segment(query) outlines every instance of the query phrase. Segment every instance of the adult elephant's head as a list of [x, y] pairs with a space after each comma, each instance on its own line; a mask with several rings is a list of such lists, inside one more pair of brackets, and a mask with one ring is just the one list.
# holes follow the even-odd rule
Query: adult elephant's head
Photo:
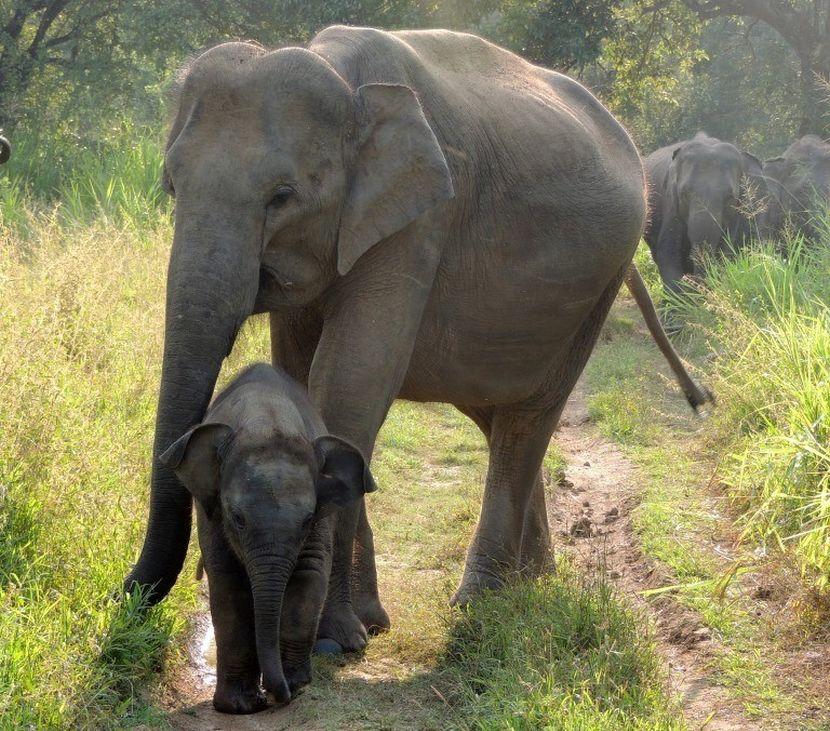
[[164, 186], [176, 199], [174, 239], [168, 271], [164, 352], [154, 449], [150, 520], [142, 554], [126, 585], [151, 585], [150, 600], [159, 600], [172, 588], [185, 557], [190, 527], [191, 499], [172, 471], [157, 458], [176, 438], [203, 419], [222, 361], [231, 349], [240, 326], [253, 312], [306, 304], [316, 298], [337, 278], [347, 275], [366, 250], [401, 229], [432, 206], [454, 195], [447, 163], [415, 94], [406, 86], [369, 84], [353, 90], [325, 59], [305, 49], [291, 48], [270, 52], [250, 43], [230, 43], [215, 47], [198, 58], [183, 76], [165, 158]]
[[667, 204], [673, 209], [670, 213], [683, 223], [688, 256], [695, 271], [701, 259], [723, 252], [728, 241], [735, 245], [748, 233], [747, 217], [742, 209], [742, 197], [748, 186], [748, 180], [761, 180], [762, 164], [753, 156], [740, 150], [733, 145], [699, 133], [693, 139], [677, 147], [674, 151], [669, 174], [671, 195], [667, 197]]
[[815, 233], [815, 212], [824, 210], [830, 197], [830, 145], [815, 135], [806, 135], [792, 144], [782, 156], [765, 161], [763, 170], [769, 192], [767, 208], [762, 217], [762, 234], [770, 238], [777, 236], [788, 222], [796, 229], [810, 235]]

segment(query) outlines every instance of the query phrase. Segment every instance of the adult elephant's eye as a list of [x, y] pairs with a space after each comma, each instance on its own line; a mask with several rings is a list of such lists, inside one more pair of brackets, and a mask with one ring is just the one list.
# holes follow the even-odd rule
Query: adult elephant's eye
[[295, 193], [294, 189], [289, 186], [279, 186], [276, 191], [269, 204], [270, 206], [279, 207], [283, 205], [293, 197]]
[[236, 529], [242, 531], [245, 527], [246, 522], [244, 516], [240, 512], [235, 510], [230, 510], [230, 518], [233, 525]]

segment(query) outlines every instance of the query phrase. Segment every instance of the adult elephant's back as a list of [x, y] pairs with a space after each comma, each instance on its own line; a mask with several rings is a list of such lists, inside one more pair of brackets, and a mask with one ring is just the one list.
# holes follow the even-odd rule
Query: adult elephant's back
[[[368, 83], [401, 84], [413, 88], [444, 153], [452, 175], [455, 195], [428, 215], [439, 217], [448, 235], [442, 272], [447, 273], [455, 256], [466, 267], [472, 258], [478, 260], [484, 274], [502, 264], [522, 262], [525, 270], [534, 272], [536, 287], [542, 281], [569, 301], [591, 295], [580, 282], [590, 270], [606, 280], [630, 257], [643, 229], [645, 214], [645, 186], [641, 159], [627, 132], [586, 88], [566, 76], [532, 64], [514, 54], [473, 35], [440, 30], [390, 32], [334, 26], [323, 31], [311, 41], [309, 49], [325, 57], [352, 88]], [[532, 286], [513, 271], [509, 279], [520, 291]], [[471, 280], [464, 269], [456, 281]], [[574, 282], [580, 292], [565, 291]]]
[[[476, 205], [481, 195], [500, 195], [499, 204], [519, 198], [534, 205], [534, 211], [559, 204], [567, 217], [577, 218], [588, 201], [580, 194], [588, 187], [594, 200], [608, 190], [621, 197], [618, 206], [636, 218], [643, 199], [644, 183], [641, 158], [627, 132], [603, 105], [581, 84], [562, 74], [532, 64], [513, 53], [474, 35], [441, 30], [387, 32], [375, 29], [334, 26], [321, 31], [309, 44], [309, 50], [325, 57], [352, 88], [372, 83], [405, 85], [414, 90], [445, 155], [452, 175], [456, 196], [443, 207], [485, 219], [487, 211]], [[613, 216], [617, 206], [603, 209]]]
[[455, 196], [427, 214], [442, 233], [442, 260], [403, 390], [404, 397], [460, 403], [508, 403], [527, 398], [568, 355], [571, 340], [604, 292], [633, 256], [645, 219], [645, 187], [641, 159], [627, 132], [588, 90], [568, 77], [534, 65], [478, 37], [446, 31], [411, 31], [388, 33], [371, 29], [332, 27], [314, 38], [309, 48], [325, 57], [352, 87], [368, 83], [400, 83], [414, 89], [451, 169]]

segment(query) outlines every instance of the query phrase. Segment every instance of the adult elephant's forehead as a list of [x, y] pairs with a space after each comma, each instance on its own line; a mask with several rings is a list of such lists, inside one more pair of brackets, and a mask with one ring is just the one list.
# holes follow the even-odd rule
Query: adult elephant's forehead
[[212, 91], [220, 93], [224, 90], [237, 88], [241, 80], [248, 74], [255, 60], [267, 52], [259, 44], [233, 42], [212, 47], [197, 57], [179, 71], [175, 89], [184, 98], [208, 94]]
[[341, 123], [351, 106], [351, 90], [330, 64], [318, 55], [302, 48], [286, 48], [266, 53], [260, 46], [236, 43], [219, 46], [198, 57], [184, 73], [182, 83], [182, 103], [186, 106], [198, 102], [200, 112], [226, 114], [240, 113], [247, 114], [257, 110], [272, 115], [281, 111], [312, 113], [310, 118], [319, 123]]

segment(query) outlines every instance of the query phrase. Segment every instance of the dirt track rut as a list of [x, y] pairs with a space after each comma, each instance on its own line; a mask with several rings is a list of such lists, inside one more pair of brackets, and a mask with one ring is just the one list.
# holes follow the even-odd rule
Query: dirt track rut
[[679, 695], [689, 728], [725, 731], [760, 728], [743, 717], [737, 704], [711, 681], [709, 667], [713, 644], [709, 631], [693, 614], [668, 597], [650, 602], [642, 598], [640, 591], [672, 583], [642, 554], [631, 516], [641, 499], [641, 482], [637, 469], [615, 444], [603, 436], [589, 418], [585, 395], [580, 382], [568, 404], [555, 438], [567, 462], [565, 479], [549, 491], [548, 511], [555, 548], [567, 550], [584, 572], [603, 572], [621, 595], [653, 620], [658, 648], [668, 667], [671, 689]]

